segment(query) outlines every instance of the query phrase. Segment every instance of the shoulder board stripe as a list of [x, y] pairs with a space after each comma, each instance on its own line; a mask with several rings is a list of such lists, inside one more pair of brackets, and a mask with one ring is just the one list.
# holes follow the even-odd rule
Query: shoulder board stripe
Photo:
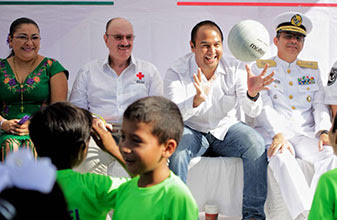
[[318, 69], [318, 62], [314, 61], [307, 61], [297, 60], [296, 64], [301, 67], [306, 68], [314, 69]]
[[269, 64], [269, 67], [276, 67], [277, 64], [276, 63], [274, 60], [266, 60], [258, 59], [260, 60], [256, 60], [256, 65], [257, 63], [258, 68], [265, 68], [263, 67], [267, 64]]

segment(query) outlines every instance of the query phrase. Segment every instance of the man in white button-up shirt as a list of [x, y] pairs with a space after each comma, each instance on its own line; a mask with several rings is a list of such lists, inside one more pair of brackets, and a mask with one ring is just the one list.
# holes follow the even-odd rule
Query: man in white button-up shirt
[[[327, 132], [331, 127], [329, 109], [324, 103], [324, 90], [317, 62], [298, 60], [298, 56], [304, 45], [305, 36], [312, 30], [312, 23], [308, 17], [299, 13], [293, 12], [288, 12], [277, 16], [274, 20], [274, 25], [276, 32], [274, 43], [278, 50], [277, 55], [269, 60], [258, 60], [256, 64], [252, 69], [258, 71], [259, 67], [262, 68], [265, 63], [269, 63], [269, 71], [275, 71], [275, 80], [270, 86], [270, 90], [261, 93], [263, 104], [263, 108], [261, 113], [255, 120], [255, 127], [263, 136], [268, 147], [268, 151], [269, 165], [272, 170], [275, 177], [280, 186], [281, 193], [290, 213], [291, 219], [297, 219], [306, 218], [310, 209], [312, 198], [318, 179], [322, 173], [336, 166], [336, 158], [329, 143]], [[315, 174], [310, 185], [307, 181], [295, 158], [296, 157], [314, 163]]]
[[252, 117], [259, 115], [262, 107], [262, 103], [258, 93], [273, 81], [272, 74], [266, 77], [264, 75], [267, 65], [259, 76], [252, 75], [248, 66], [246, 71], [238, 60], [222, 58], [223, 46], [223, 35], [220, 28], [213, 21], [202, 21], [195, 26], [192, 31], [190, 44], [192, 52], [181, 58], [167, 71], [164, 81], [164, 94], [178, 105], [182, 113], [185, 126], [183, 137], [176, 151], [170, 159], [170, 168], [186, 182], [187, 168], [191, 158], [202, 155], [207, 151], [208, 156], [238, 157], [243, 159], [244, 175], [244, 181], [242, 215], [244, 219], [265, 219], [264, 208], [267, 189], [266, 173], [267, 162], [263, 138], [254, 129], [243, 123], [236, 117], [236, 110], [239, 105], [246, 114]]
[[[148, 96], [159, 96], [163, 95], [163, 82], [160, 74], [156, 67], [149, 62], [138, 59], [132, 55], [133, 43], [135, 38], [132, 25], [130, 22], [123, 18], [113, 18], [106, 23], [106, 31], [103, 36], [106, 45], [109, 50], [109, 55], [104, 59], [93, 60], [82, 67], [78, 73], [73, 85], [70, 97], [70, 102], [95, 114], [100, 116], [114, 127], [118, 127], [121, 123], [123, 113], [127, 106], [139, 99]], [[87, 161], [79, 169], [79, 171], [92, 171], [100, 173], [106, 173], [107, 166], [111, 163], [112, 159], [109, 155], [99, 149], [92, 140], [88, 153]], [[97, 154], [99, 158], [97, 161]]]

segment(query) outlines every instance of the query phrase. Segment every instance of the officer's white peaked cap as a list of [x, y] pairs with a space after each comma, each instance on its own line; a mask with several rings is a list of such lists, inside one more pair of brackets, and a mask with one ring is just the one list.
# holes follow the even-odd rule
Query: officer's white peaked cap
[[310, 19], [305, 15], [298, 12], [287, 12], [279, 15], [273, 20], [273, 27], [275, 28], [276, 32], [285, 32], [285, 31], [301, 33], [305, 36], [309, 34], [312, 29], [312, 23]]

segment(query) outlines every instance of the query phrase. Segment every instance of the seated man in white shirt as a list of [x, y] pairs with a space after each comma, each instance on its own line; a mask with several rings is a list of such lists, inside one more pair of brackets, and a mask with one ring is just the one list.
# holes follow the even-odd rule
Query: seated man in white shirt
[[[316, 185], [321, 174], [337, 166], [337, 161], [329, 142], [327, 133], [331, 126], [328, 107], [324, 103], [324, 91], [319, 68], [317, 62], [299, 60], [298, 56], [304, 47], [305, 39], [312, 29], [312, 23], [308, 16], [295, 12], [287, 12], [277, 16], [274, 20], [275, 36], [273, 41], [277, 49], [277, 55], [267, 60], [258, 60], [252, 68], [254, 70], [262, 69], [265, 63], [269, 63], [269, 71], [275, 71], [275, 79], [268, 91], [261, 93], [263, 104], [262, 112], [255, 120], [255, 127], [263, 136], [268, 147], [269, 166], [273, 172], [274, 176], [280, 187], [282, 196], [287, 206], [292, 219], [305, 219], [308, 214]], [[315, 172], [312, 181], [308, 183], [295, 157], [310, 162], [314, 165]]]
[[242, 219], [265, 219], [264, 206], [267, 193], [267, 161], [264, 140], [257, 131], [240, 121], [236, 116], [236, 107], [241, 106], [244, 112], [251, 117], [255, 117], [261, 113], [262, 103], [258, 93], [273, 81], [272, 74], [265, 77], [264, 74], [268, 68], [268, 64], [259, 76], [254, 76], [246, 65], [247, 73], [241, 63], [236, 60], [223, 57], [223, 35], [221, 29], [212, 21], [207, 20], [199, 23], [192, 28], [190, 45], [192, 52], [179, 59], [168, 70], [165, 76], [164, 83], [165, 96], [171, 99], [178, 105], [183, 116], [185, 128], [182, 139], [174, 154], [170, 157], [170, 168], [186, 182], [188, 165], [192, 158], [203, 155], [207, 149], [210, 156], [236, 157], [242, 158], [244, 170], [244, 186], [243, 190]]
[[[84, 65], [79, 71], [74, 82], [70, 96], [70, 102], [95, 114], [100, 116], [108, 123], [112, 124], [114, 128], [119, 128], [121, 123], [123, 113], [128, 105], [141, 98], [155, 95], [159, 96], [163, 94], [163, 84], [161, 76], [159, 72], [155, 66], [149, 62], [138, 59], [132, 55], [133, 44], [135, 39], [132, 24], [124, 18], [113, 18], [106, 23], [106, 31], [103, 36], [106, 45], [109, 50], [109, 54], [106, 58], [94, 60]], [[89, 147], [88, 154], [86, 162], [81, 165], [78, 170], [82, 172], [86, 172], [107, 173], [107, 168], [113, 160], [109, 155], [104, 152], [92, 141]]]

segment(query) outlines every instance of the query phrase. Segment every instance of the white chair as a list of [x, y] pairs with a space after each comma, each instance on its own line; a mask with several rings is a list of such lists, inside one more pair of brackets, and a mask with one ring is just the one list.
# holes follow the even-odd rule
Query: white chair
[[[220, 214], [224, 216], [235, 217], [241, 218], [242, 204], [243, 178], [243, 171], [242, 160], [239, 158], [231, 158], [217, 157], [213, 158], [205, 157], [197, 157], [192, 159], [189, 165], [189, 170], [187, 180], [187, 184], [197, 202], [200, 212], [204, 212], [204, 207], [207, 202], [215, 202], [218, 206]], [[289, 213], [281, 195], [280, 189], [278, 184], [276, 181], [270, 168], [268, 168], [268, 192], [265, 207], [266, 218], [270, 220], [291, 220]], [[300, 166], [306, 177], [308, 182], [310, 182], [314, 173], [314, 169], [312, 164], [303, 160], [297, 159]]]

